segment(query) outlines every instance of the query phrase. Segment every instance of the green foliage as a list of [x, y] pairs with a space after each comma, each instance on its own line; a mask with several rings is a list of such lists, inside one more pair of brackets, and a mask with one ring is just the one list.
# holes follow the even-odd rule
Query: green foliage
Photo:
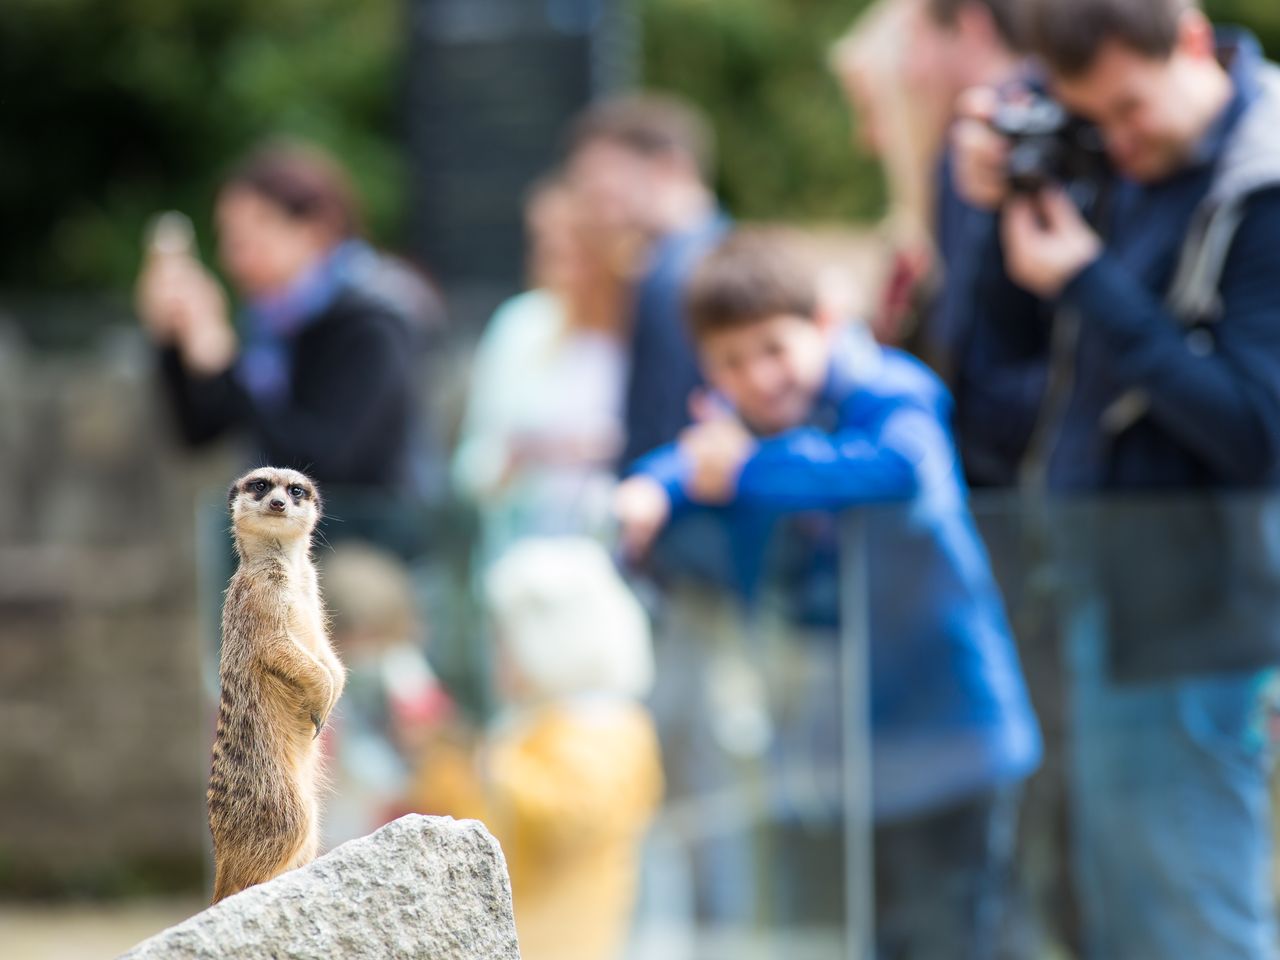
[[1205, 0], [1204, 6], [1208, 14], [1216, 23], [1243, 25], [1257, 33], [1272, 58], [1280, 58], [1280, 5], [1271, 0]]
[[[207, 247], [212, 193], [227, 164], [255, 141], [277, 131], [310, 137], [334, 149], [351, 166], [366, 201], [375, 239], [395, 243], [401, 226], [406, 162], [396, 116], [408, 0], [0, 0], [0, 289], [127, 289], [137, 265], [142, 224], [156, 210], [173, 207], [190, 212]], [[883, 189], [875, 163], [854, 149], [847, 109], [826, 66], [826, 52], [867, 0], [630, 0], [641, 8], [645, 79], [650, 85], [684, 94], [708, 110], [720, 135], [721, 193], [739, 217], [867, 221], [883, 209]], [[1280, 5], [1270, 0], [1208, 0], [1209, 13], [1221, 21], [1243, 23], [1260, 32], [1273, 55], [1280, 55]]]
[[[872, 218], [882, 211], [883, 188], [875, 162], [857, 153], [850, 140], [850, 121], [835, 82], [825, 68], [825, 51], [867, 4], [866, 0], [644, 0], [644, 71], [649, 84], [686, 95], [712, 116], [721, 142], [721, 190], [731, 209], [741, 217], [822, 220]], [[1280, 57], [1280, 4], [1272, 0], [1207, 0], [1206, 10], [1216, 22], [1242, 24], [1256, 31], [1273, 57]]]
[[207, 246], [209, 207], [219, 176], [239, 153], [266, 134], [283, 133], [309, 137], [334, 149], [351, 165], [366, 200], [374, 233], [384, 237], [396, 229], [401, 203], [401, 152], [392, 135], [401, 0], [58, 0], [5, 0], [0, 5], [0, 206], [5, 215], [0, 237], [0, 286], [29, 288], [126, 286], [136, 267], [143, 224], [155, 210], [176, 207], [192, 214]]
[[740, 217], [823, 221], [874, 218], [883, 208], [883, 188], [876, 164], [854, 148], [849, 116], [837, 84], [826, 66], [828, 48], [866, 4], [866, 0], [646, 0], [643, 7], [644, 69], [647, 84], [686, 96], [706, 110], [716, 126], [720, 158], [720, 188], [728, 207]]
[[92, 899], [118, 899], [200, 893], [204, 886], [204, 859], [202, 851], [197, 849], [143, 854], [71, 864], [57, 864], [38, 858], [31, 859], [8, 855], [0, 848], [0, 897], [17, 901], [69, 898]]

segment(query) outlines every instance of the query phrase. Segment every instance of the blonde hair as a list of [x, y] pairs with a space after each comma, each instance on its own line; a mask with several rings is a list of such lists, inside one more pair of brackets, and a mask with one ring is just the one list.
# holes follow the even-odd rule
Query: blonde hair
[[889, 196], [889, 208], [886, 225], [891, 236], [908, 244], [930, 244], [934, 211], [936, 164], [951, 104], [940, 105], [909, 90], [902, 77], [907, 46], [912, 41], [909, 15], [923, 0], [879, 0], [866, 9], [829, 51], [828, 65], [841, 84], [860, 121], [873, 129]]

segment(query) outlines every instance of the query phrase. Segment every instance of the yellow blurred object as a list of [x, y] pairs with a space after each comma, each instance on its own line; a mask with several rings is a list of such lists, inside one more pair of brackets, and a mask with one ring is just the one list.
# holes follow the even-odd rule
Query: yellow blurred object
[[478, 759], [456, 745], [439, 745], [429, 751], [414, 786], [414, 808], [423, 812], [481, 819], [500, 842], [508, 862], [522, 956], [527, 960], [604, 960], [618, 956], [628, 930], [638, 877], [640, 844], [660, 802], [663, 786], [658, 739], [649, 713], [637, 703], [615, 698], [580, 698], [530, 709], [519, 721], [495, 731]]

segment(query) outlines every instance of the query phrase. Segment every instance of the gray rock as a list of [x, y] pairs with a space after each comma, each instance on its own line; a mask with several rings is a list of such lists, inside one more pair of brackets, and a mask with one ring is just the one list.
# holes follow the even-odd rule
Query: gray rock
[[420, 958], [424, 960], [515, 960], [519, 958], [506, 864], [498, 844], [479, 822], [409, 815], [368, 836], [345, 844], [308, 866], [236, 895], [132, 948], [120, 960], [199, 960], [234, 957], [240, 960], [333, 960], [337, 958]]

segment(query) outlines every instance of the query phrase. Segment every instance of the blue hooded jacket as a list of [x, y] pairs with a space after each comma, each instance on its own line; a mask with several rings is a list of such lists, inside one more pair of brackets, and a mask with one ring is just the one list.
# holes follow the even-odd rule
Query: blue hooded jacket
[[943, 385], [920, 363], [895, 350], [882, 350], [859, 332], [838, 340], [833, 349], [828, 375], [806, 425], [762, 440], [741, 472], [734, 502], [722, 509], [697, 508], [685, 491], [688, 465], [677, 446], [662, 448], [636, 466], [665, 486], [673, 507], [673, 527], [693, 514], [713, 515], [726, 527], [738, 585], [751, 599], [765, 578], [770, 542], [782, 525], [801, 532], [802, 575], [791, 579], [799, 620], [834, 626], [839, 609], [835, 514], [849, 507], [877, 505], [866, 512], [866, 549], [869, 574], [874, 798], [878, 817], [908, 816], [1028, 775], [1038, 765], [1042, 747], [998, 590], [967, 506], [967, 492], [949, 432], [950, 399]]

